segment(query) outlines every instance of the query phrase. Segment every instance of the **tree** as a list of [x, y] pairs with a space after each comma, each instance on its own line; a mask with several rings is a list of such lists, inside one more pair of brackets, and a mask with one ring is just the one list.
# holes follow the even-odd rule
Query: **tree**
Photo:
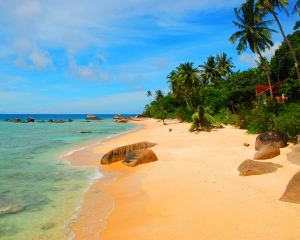
[[227, 54], [226, 53], [222, 53], [222, 54], [216, 56], [217, 68], [217, 70], [220, 76], [223, 77], [227, 78], [228, 76], [232, 74], [232, 68], [234, 68], [234, 66], [232, 62], [232, 58], [231, 57], [227, 58]]
[[155, 94], [155, 99], [157, 103], [158, 113], [158, 117], [163, 120], [163, 124], [165, 125], [165, 119], [167, 115], [167, 108], [165, 98], [163, 92], [160, 90], [158, 90], [155, 92], [156, 96]]
[[272, 100], [273, 98], [272, 83], [268, 66], [263, 57], [260, 51], [264, 51], [274, 45], [271, 39], [271, 32], [275, 31], [267, 27], [273, 22], [268, 20], [264, 20], [266, 13], [258, 10], [254, 0], [248, 0], [242, 5], [240, 9], [235, 8], [234, 10], [237, 21], [233, 21], [234, 25], [236, 25], [240, 30], [236, 32], [230, 37], [230, 42], [234, 43], [238, 40], [237, 50], [239, 54], [240, 54], [246, 50], [248, 45], [252, 52], [257, 54], [264, 67], [267, 76], [271, 98]]
[[[294, 13], [300, 9], [300, 0], [296, 0], [293, 8], [293, 13]], [[300, 15], [300, 12], [297, 13]]]
[[151, 99], [152, 93], [149, 89], [146, 94], [146, 95], [150, 100], [151, 103]]
[[216, 83], [216, 79], [220, 76], [217, 66], [216, 58], [214, 56], [210, 56], [206, 59], [208, 60], [201, 65], [198, 66], [202, 69], [200, 71], [201, 75], [202, 85], [205, 86], [210, 83]]
[[[286, 35], [276, 12], [275, 11], [277, 8], [279, 11], [283, 10], [287, 12], [287, 10], [288, 0], [259, 0], [258, 3], [258, 7], [268, 13], [272, 14], [277, 24], [281, 34], [288, 46], [293, 58], [298, 80], [300, 87], [300, 75], [299, 66], [297, 58], [296, 53], [290, 41]], [[298, 0], [298, 5], [300, 5], [300, 0]]]

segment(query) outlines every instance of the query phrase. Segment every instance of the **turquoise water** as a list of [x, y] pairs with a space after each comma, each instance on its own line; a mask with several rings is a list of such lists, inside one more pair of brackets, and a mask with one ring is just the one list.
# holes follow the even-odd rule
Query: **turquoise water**
[[[78, 115], [74, 122], [60, 123], [11, 123], [0, 120], [0, 239], [11, 240], [60, 239], [67, 239], [69, 235], [67, 225], [70, 221], [71, 217], [79, 203], [84, 191], [87, 187], [90, 180], [94, 177], [96, 172], [94, 168], [69, 166], [63, 163], [60, 157], [62, 153], [66, 153], [75, 148], [75, 146], [87, 144], [96, 139], [102, 139], [108, 136], [125, 132], [134, 128], [134, 124], [120, 124], [114, 123], [108, 118], [100, 121], [90, 122], [83, 122]], [[93, 131], [89, 134], [82, 134], [78, 131]]]

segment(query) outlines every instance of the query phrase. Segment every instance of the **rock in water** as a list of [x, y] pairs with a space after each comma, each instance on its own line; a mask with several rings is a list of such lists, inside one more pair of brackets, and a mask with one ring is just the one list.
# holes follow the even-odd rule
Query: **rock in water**
[[35, 119], [31, 117], [28, 117], [27, 120], [27, 122], [35, 122]]
[[276, 145], [272, 144], [268, 144], [261, 147], [260, 150], [255, 153], [254, 158], [256, 160], [260, 160], [269, 159], [277, 156], [280, 155], [280, 150]]
[[118, 119], [117, 122], [120, 123], [127, 123], [128, 121], [128, 119], [124, 119], [126, 118], [122, 119]]
[[133, 151], [127, 154], [125, 160], [122, 161], [123, 164], [130, 167], [134, 167], [140, 164], [148, 163], [150, 162], [157, 161], [158, 159], [154, 152], [150, 149], [143, 149], [139, 150]]
[[291, 152], [287, 154], [287, 160], [295, 164], [300, 165], [300, 144], [295, 145], [293, 148], [292, 146]]
[[103, 156], [101, 160], [101, 164], [109, 164], [115, 162], [124, 160], [127, 154], [133, 151], [142, 149], [146, 149], [152, 147], [156, 145], [156, 143], [145, 142], [144, 140], [144, 142], [140, 142], [133, 144], [127, 145], [120, 147], [114, 149], [110, 151]]
[[100, 118], [92, 114], [88, 114], [86, 118], [86, 120], [100, 120]]
[[292, 203], [296, 203], [300, 204], [300, 171], [294, 175], [288, 184], [284, 193], [280, 199], [278, 200]]
[[249, 160], [245, 160], [238, 168], [238, 171], [241, 173], [238, 175], [242, 176], [259, 175], [260, 175], [269, 173], [277, 171], [277, 169], [282, 167], [282, 165], [273, 163], [271, 162], [259, 162], [248, 159]]
[[122, 115], [118, 114], [117, 114], [112, 118], [117, 120], [121, 119], [125, 119], [124, 118]]
[[2, 207], [0, 204], [0, 216], [8, 214], [15, 214], [21, 212], [25, 210], [25, 207], [21, 205], [16, 203], [13, 203], [8, 206]]
[[255, 144], [255, 150], [257, 150], [258, 151], [262, 146], [267, 144], [271, 144], [271, 143], [275, 145], [279, 148], [282, 148], [287, 146], [288, 137], [287, 134], [284, 133], [279, 131], [268, 131], [266, 132], [261, 134], [257, 136]]

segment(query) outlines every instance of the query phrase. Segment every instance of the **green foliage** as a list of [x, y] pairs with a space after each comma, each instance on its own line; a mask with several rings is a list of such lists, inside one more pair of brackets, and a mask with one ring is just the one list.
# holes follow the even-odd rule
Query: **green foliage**
[[285, 109], [281, 112], [279, 116], [274, 119], [274, 129], [282, 131], [288, 134], [290, 138], [295, 138], [297, 134], [298, 136], [300, 133], [300, 104], [292, 103], [287, 105]]
[[228, 108], [224, 107], [219, 111], [219, 112], [214, 115], [214, 117], [219, 124], [231, 125], [238, 126], [239, 126], [239, 122], [238, 115], [232, 113]]

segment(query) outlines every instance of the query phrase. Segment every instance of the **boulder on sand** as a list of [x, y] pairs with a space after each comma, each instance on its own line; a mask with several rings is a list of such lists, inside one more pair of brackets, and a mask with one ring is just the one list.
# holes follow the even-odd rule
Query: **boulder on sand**
[[148, 163], [150, 162], [157, 161], [158, 159], [154, 152], [150, 149], [141, 149], [139, 150], [133, 151], [127, 154], [125, 158], [122, 162], [125, 165], [130, 167], [134, 167], [140, 164]]
[[257, 151], [254, 155], [254, 159], [256, 160], [260, 160], [269, 159], [277, 156], [280, 155], [280, 148], [273, 144], [268, 144], [263, 146], [262, 146], [259, 151]]
[[117, 122], [120, 123], [126, 123], [130, 120], [123, 118], [125, 119], [118, 119]]
[[288, 137], [287, 134], [284, 133], [279, 131], [268, 131], [266, 132], [261, 134], [257, 136], [255, 144], [255, 150], [257, 150], [257, 151], [264, 145], [271, 144], [271, 143], [278, 147], [278, 148], [282, 148], [287, 146]]
[[86, 120], [100, 120], [100, 118], [95, 115], [91, 114], [88, 114], [86, 118]]
[[300, 204], [300, 171], [294, 175], [288, 184], [284, 193], [280, 199], [278, 200], [292, 203], [296, 203]]
[[242, 176], [259, 175], [260, 175], [269, 173], [277, 171], [277, 169], [282, 167], [282, 165], [273, 163], [271, 162], [259, 162], [248, 159], [247, 159], [238, 167], [238, 171], [241, 173], [238, 175]]
[[292, 163], [299, 165], [300, 165], [300, 144], [298, 144], [296, 145], [291, 148], [291, 152], [287, 154], [287, 160]]
[[152, 143], [144, 141], [145, 142], [140, 142], [133, 144], [122, 146], [114, 149], [108, 152], [103, 156], [101, 160], [101, 164], [111, 164], [111, 163], [124, 160], [127, 154], [133, 151], [142, 149], [146, 149], [152, 147], [156, 145], [156, 143]]

